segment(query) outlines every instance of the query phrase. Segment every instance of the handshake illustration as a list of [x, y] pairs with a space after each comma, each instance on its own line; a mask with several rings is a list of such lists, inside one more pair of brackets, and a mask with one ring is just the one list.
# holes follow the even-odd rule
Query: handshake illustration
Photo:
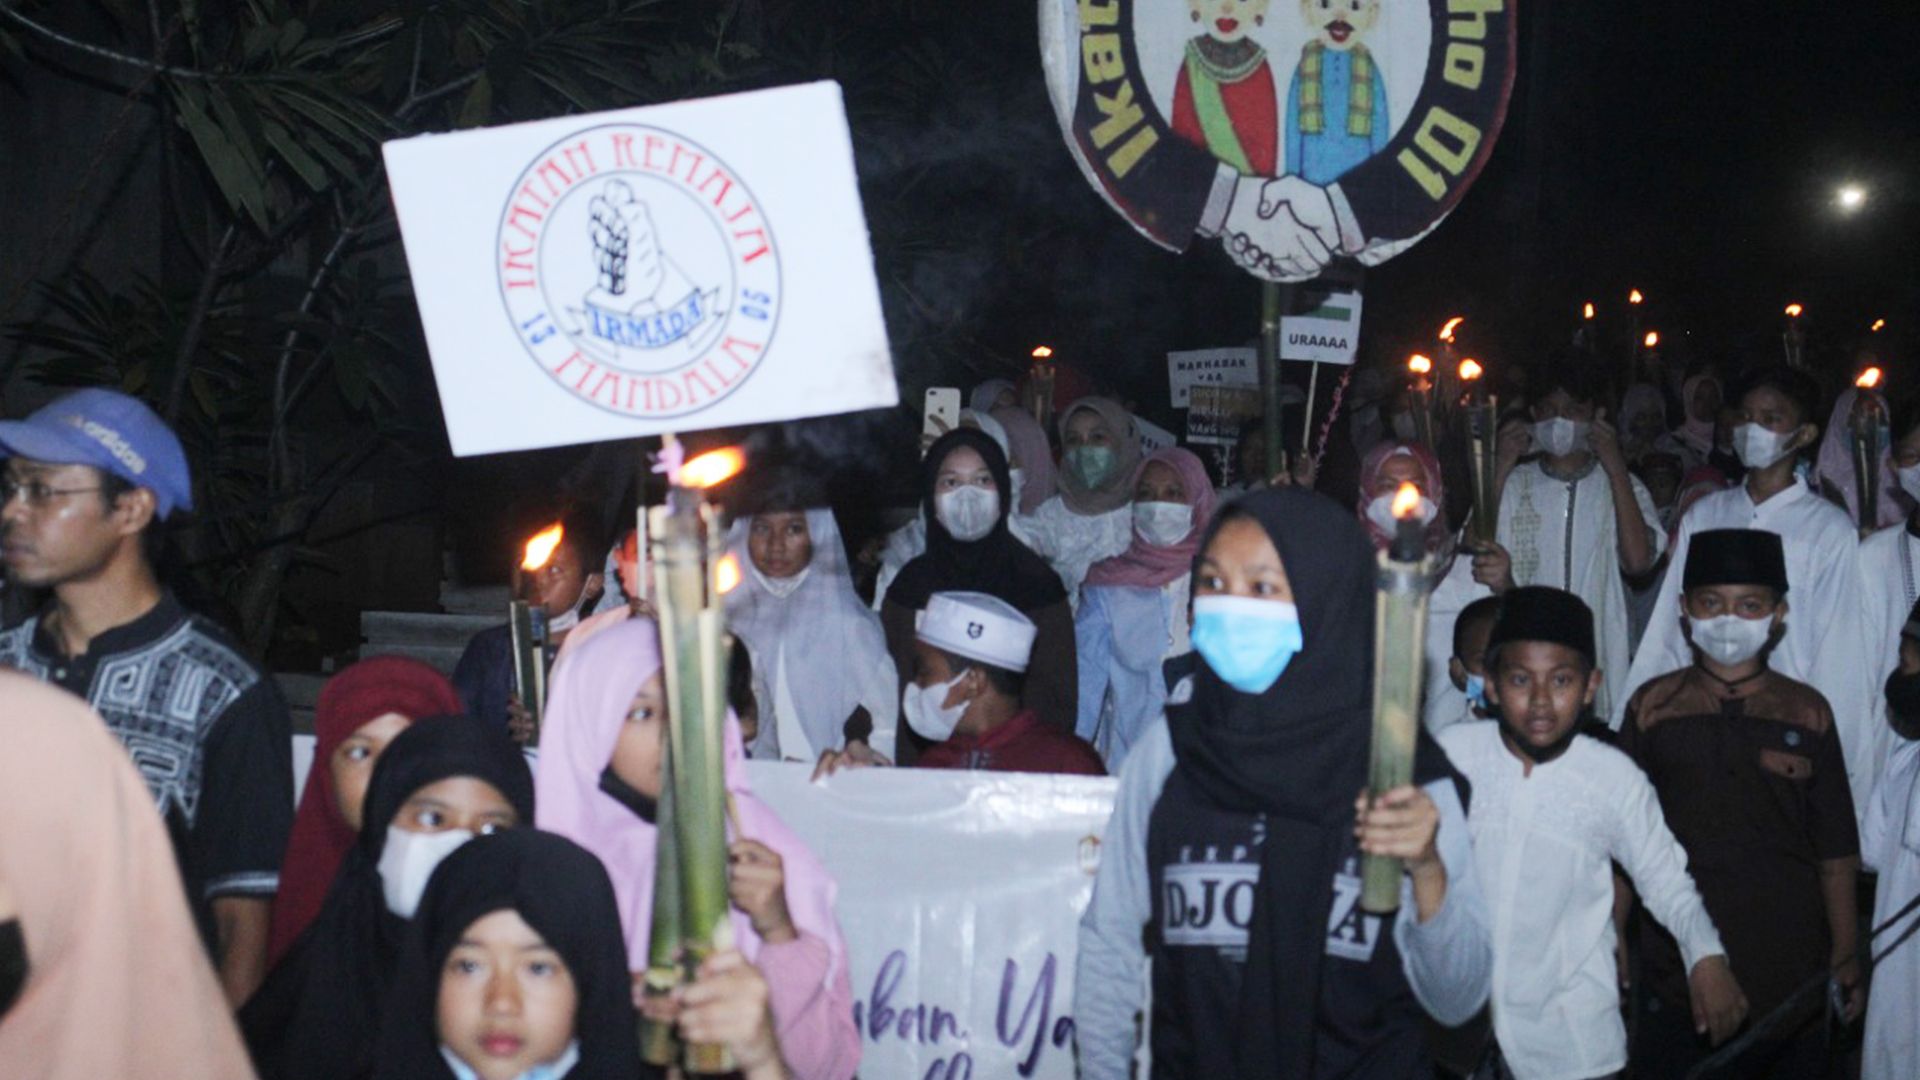
[[1320, 187], [1294, 174], [1275, 178], [1245, 176], [1237, 178], [1220, 238], [1230, 257], [1245, 270], [1269, 281], [1298, 282], [1317, 277], [1336, 255], [1358, 255], [1367, 241], [1349, 212], [1343, 215], [1336, 207], [1340, 197], [1337, 186]]

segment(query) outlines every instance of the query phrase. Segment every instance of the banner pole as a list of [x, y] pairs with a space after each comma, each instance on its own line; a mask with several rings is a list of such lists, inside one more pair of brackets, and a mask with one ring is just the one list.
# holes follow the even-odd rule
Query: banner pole
[[1314, 407], [1317, 390], [1317, 383], [1321, 364], [1316, 360], [1312, 364], [1302, 424], [1301, 456], [1306, 457], [1310, 452], [1310, 441], [1313, 428]]
[[1261, 292], [1261, 314], [1259, 348], [1260, 379], [1265, 447], [1265, 480], [1278, 475], [1284, 470], [1284, 439], [1281, 414], [1280, 345], [1280, 321], [1283, 303], [1291, 297], [1292, 287], [1269, 281], [1263, 281]]

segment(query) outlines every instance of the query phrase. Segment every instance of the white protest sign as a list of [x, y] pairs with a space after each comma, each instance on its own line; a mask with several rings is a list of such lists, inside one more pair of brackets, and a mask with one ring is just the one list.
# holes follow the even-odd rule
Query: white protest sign
[[460, 456], [781, 420], [892, 406], [898, 399], [840, 89], [821, 83], [389, 142], [383, 151], [452, 449]]
[[1197, 386], [1259, 387], [1259, 379], [1256, 352], [1253, 348], [1220, 348], [1203, 350], [1168, 352], [1171, 407], [1189, 408], [1191, 389]]
[[1355, 363], [1361, 323], [1362, 297], [1359, 291], [1333, 291], [1316, 309], [1297, 316], [1283, 316], [1281, 320], [1281, 356], [1288, 361], [1308, 361], [1345, 365]]
[[1133, 422], [1140, 442], [1143, 455], [1149, 455], [1161, 449], [1175, 446], [1179, 439], [1171, 432], [1136, 415]]
[[1091, 897], [1100, 848], [1118, 783], [1111, 778], [903, 769], [867, 769], [842, 772], [821, 785], [808, 782], [811, 766], [754, 762], [747, 767], [754, 791], [817, 852], [838, 883], [837, 914], [849, 948], [856, 1021], [863, 1042], [861, 1076], [915, 1078], [1017, 1077], [1068, 1080], [1075, 1076], [1072, 1010], [1078, 922]]

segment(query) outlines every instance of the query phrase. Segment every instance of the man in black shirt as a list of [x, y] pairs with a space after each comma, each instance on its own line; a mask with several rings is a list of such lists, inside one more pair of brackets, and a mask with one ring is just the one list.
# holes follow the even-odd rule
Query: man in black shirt
[[184, 610], [158, 582], [144, 544], [149, 530], [174, 510], [191, 508], [191, 487], [185, 455], [173, 433], [138, 400], [112, 391], [91, 388], [68, 395], [21, 421], [0, 423], [0, 449], [8, 457], [0, 477], [0, 552], [13, 585], [52, 590], [52, 599], [38, 613], [0, 632], [0, 662], [65, 688], [88, 701], [125, 745], [169, 827], [193, 909], [210, 941], [229, 1001], [239, 1004], [258, 986], [266, 966], [270, 906], [293, 813], [291, 749], [288, 713], [275, 685], [213, 624]]

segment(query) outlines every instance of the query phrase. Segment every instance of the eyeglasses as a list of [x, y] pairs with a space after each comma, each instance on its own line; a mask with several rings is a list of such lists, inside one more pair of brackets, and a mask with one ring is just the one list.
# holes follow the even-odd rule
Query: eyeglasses
[[9, 476], [0, 476], [0, 510], [10, 505], [16, 497], [21, 497], [28, 508], [36, 510], [42, 508], [57, 497], [104, 491], [102, 486], [61, 489], [51, 488], [39, 480], [23, 482]]

